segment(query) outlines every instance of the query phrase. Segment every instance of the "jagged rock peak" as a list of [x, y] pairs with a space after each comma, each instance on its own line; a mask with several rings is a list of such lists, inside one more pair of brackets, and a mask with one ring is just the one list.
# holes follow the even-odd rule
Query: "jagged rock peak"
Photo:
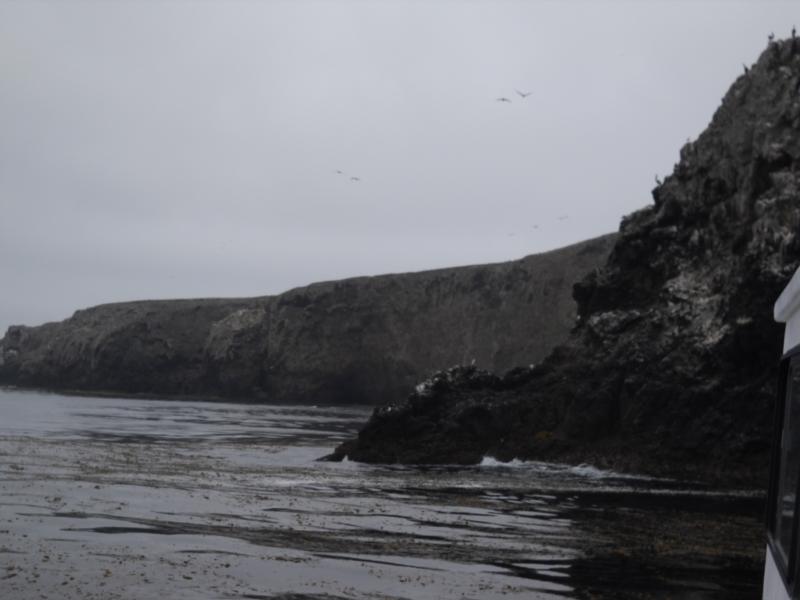
[[[336, 454], [356, 460], [414, 462], [474, 462], [485, 456], [584, 461], [619, 468], [759, 484], [766, 478], [777, 362], [781, 349], [781, 328], [772, 321], [772, 304], [800, 262], [800, 43], [793, 39], [771, 43], [752, 68], [733, 83], [708, 127], [696, 141], [685, 144], [673, 173], [653, 191], [654, 204], [625, 217], [609, 260], [574, 286], [579, 322], [567, 340], [534, 369], [499, 387], [493, 384], [477, 389], [455, 384], [438, 396], [436, 407], [375, 414], [356, 440], [344, 444]], [[481, 420], [459, 418], [466, 407]]]

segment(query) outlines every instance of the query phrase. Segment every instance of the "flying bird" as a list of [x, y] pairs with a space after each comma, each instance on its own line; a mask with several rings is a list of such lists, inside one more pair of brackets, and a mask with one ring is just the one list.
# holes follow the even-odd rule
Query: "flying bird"
[[515, 89], [515, 91], [520, 97], [524, 99], [531, 95], [533, 93], [531, 92], [522, 92], [518, 90]]
[[340, 170], [336, 170], [336, 174], [341, 175], [345, 175], [345, 173], [344, 172]]
[[354, 182], [359, 182], [361, 179], [359, 177], [353, 176], [349, 178], [351, 179], [350, 180]]
[[568, 215], [563, 215], [557, 218], [559, 219], [557, 220], [562, 221], [568, 219]]
[[496, 101], [501, 102], [505, 102], [510, 103], [512, 102], [509, 98], [505, 97], [500, 97], [496, 99]]

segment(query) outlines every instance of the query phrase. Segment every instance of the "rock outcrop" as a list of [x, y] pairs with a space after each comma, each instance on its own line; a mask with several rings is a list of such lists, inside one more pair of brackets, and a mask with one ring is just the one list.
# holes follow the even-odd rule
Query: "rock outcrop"
[[533, 369], [517, 369], [501, 378], [469, 367], [443, 372], [402, 401], [377, 409], [357, 439], [343, 444], [334, 455], [361, 461], [438, 463], [479, 461], [483, 456], [587, 462], [620, 469], [758, 484], [766, 480], [778, 359], [781, 354], [782, 327], [772, 321], [772, 305], [800, 261], [800, 39], [771, 43], [755, 65], [732, 85], [703, 135], [683, 147], [673, 173], [653, 191], [654, 204], [625, 218], [607, 265], [584, 278], [574, 288], [580, 322], [567, 341]]
[[309, 285], [277, 296], [247, 299], [145, 301], [104, 305], [79, 311], [65, 321], [35, 327], [13, 326], [0, 342], [0, 383], [53, 389], [192, 396], [216, 396], [280, 402], [376, 404], [404, 397], [417, 381], [443, 365], [473, 361], [490, 369], [505, 370], [518, 363], [539, 361], [566, 336], [575, 321], [576, 305], [571, 296], [572, 283], [604, 262], [615, 238], [611, 235], [512, 262], [404, 274], [366, 277]]

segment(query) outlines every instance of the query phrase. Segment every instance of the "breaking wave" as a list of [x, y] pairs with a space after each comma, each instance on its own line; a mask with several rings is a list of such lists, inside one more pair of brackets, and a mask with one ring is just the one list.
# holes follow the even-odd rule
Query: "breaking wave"
[[654, 480], [658, 478], [642, 475], [623, 473], [617, 471], [602, 469], [589, 464], [572, 465], [561, 463], [553, 463], [538, 461], [525, 461], [518, 459], [504, 462], [490, 456], [485, 456], [479, 464], [480, 467], [521, 468], [536, 472], [555, 475], [571, 475], [589, 479], [621, 479]]

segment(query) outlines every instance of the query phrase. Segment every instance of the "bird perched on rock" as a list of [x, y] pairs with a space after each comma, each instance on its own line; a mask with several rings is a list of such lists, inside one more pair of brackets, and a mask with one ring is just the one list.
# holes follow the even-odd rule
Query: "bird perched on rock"
[[500, 97], [496, 99], [496, 101], [501, 102], [505, 102], [509, 103], [513, 102], [508, 98], [504, 97]]
[[774, 41], [774, 37], [775, 37], [773, 32], [771, 32], [768, 36], [768, 40], [770, 43]]
[[662, 181], [658, 175], [656, 173], [655, 177], [655, 181], [658, 186], [662, 185]]

